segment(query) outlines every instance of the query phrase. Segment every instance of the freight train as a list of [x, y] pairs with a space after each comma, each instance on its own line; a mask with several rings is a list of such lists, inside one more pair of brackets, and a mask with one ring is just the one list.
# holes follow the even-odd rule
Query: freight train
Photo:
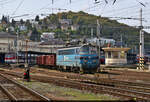
[[91, 45], [81, 45], [83, 46], [71, 47], [70, 47], [58, 49], [56, 55], [55, 54], [47, 55], [38, 56], [37, 59], [37, 64], [41, 66], [44, 66], [55, 67], [60, 70], [64, 70], [76, 72], [85, 72], [92, 73], [96, 72], [98, 68], [100, 65], [99, 58], [97, 52], [97, 48]]

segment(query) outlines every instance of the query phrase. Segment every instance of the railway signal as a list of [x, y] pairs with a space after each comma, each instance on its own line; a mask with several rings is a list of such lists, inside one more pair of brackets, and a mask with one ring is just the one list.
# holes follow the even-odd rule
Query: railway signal
[[26, 81], [29, 82], [30, 80], [30, 67], [28, 65], [28, 49], [27, 51], [28, 47], [28, 43], [29, 41], [30, 40], [26, 39], [26, 58], [25, 62], [26, 60], [25, 64], [26, 72], [24, 74], [24, 79], [28, 80]]
[[[98, 18], [97, 21], [97, 37], [98, 41], [97, 42], [98, 46], [98, 50], [99, 62], [100, 60], [100, 51], [101, 53], [100, 48], [101, 48], [100, 41], [100, 24]], [[98, 72], [99, 72], [101, 68], [100, 69], [100, 65], [97, 71]]]
[[140, 46], [139, 53], [139, 68], [143, 70], [144, 70], [144, 33], [142, 29], [143, 29], [142, 20], [142, 8], [140, 11], [140, 27], [139, 25], [140, 33], [140, 39], [139, 48]]
[[30, 80], [30, 69], [28, 68], [24, 74], [24, 80], [25, 78], [28, 83]]

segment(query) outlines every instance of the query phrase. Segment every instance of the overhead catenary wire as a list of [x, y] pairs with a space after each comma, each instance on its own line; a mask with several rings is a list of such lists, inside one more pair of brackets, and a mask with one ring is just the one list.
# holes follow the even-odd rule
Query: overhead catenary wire
[[[132, 15], [131, 16], [135, 14], [137, 14], [138, 15], [138, 12], [137, 11], [135, 12], [135, 11], [131, 11], [132, 8], [129, 7], [128, 8], [124, 8], [124, 9], [119, 9], [116, 12], [119, 12], [119, 13], [115, 13], [111, 15], [113, 15], [116, 14], [116, 15], [119, 14], [119, 17], [120, 15], [125, 15], [128, 10], [128, 13], [132, 13]], [[67, 5], [67, 6], [71, 6], [76, 4], [76, 2], [82, 2], [78, 0], [72, 0], [72, 1], [70, 5]], [[120, 1], [120, 0], [117, 0], [116, 3], [121, 3], [127, 0], [122, 0]], [[56, 3], [59, 2], [60, 0], [54, 0], [56, 2], [53, 4], [53, 6], [56, 6], [57, 4]], [[105, 11], [104, 10], [100, 11], [103, 12], [103, 15], [105, 15], [106, 13], [108, 14], [106, 10]], [[33, 11], [31, 14], [37, 15], [36, 14], [40, 14], [40, 13], [34, 13]], [[86, 11], [89, 11], [93, 9], [89, 7], [89, 10]], [[137, 8], [138, 6], [137, 5], [140, 5], [137, 3], [137, 5], [134, 7]], [[95, 3], [93, 8], [96, 7], [96, 4]], [[44, 7], [50, 6], [48, 4], [46, 4], [47, 6]], [[112, 13], [113, 10], [108, 13]], [[103, 4], [104, 4], [104, 0], [103, 0]], [[97, 5], [98, 7], [100, 4]], [[65, 2], [65, 5], [66, 5], [66, 2]], [[92, 4], [91, 6], [93, 6]], [[69, 1], [69, 0], [66, 1]], [[70, 3], [70, 2], [67, 2]], [[61, 3], [64, 4], [64, 3]], [[1, 0], [2, 1], [2, 0]], [[8, 1], [8, 0], [7, 1]], [[101, 0], [102, 1], [102, 0]], [[51, 2], [50, 2], [51, 3]], [[112, 3], [111, 3], [112, 4]], [[113, 6], [113, 5], [112, 5]], [[114, 5], [115, 6], [115, 5]], [[106, 6], [107, 7], [107, 6]], [[137, 10], [137, 9], [136, 9]], [[38, 10], [39, 11], [39, 10]], [[148, 12], [148, 11], [147, 11]], [[144, 13], [143, 13], [144, 14]], [[146, 14], [146, 13], [145, 13]]]
[[0, 2], [1, 3], [6, 2], [10, 0], [4, 0], [6, 1], [2, 0]]
[[[37, 15], [42, 13], [36, 13], [46, 8], [52, 4], [52, 2], [50, 2], [40, 8], [34, 11], [31, 11], [30, 14]], [[57, 0], [56, 2], [55, 0], [55, 3], [59, 1], [61, 0]]]
[[17, 0], [6, 0], [8, 1], [0, 2], [0, 5], [6, 5], [10, 3], [15, 3], [13, 2]]
[[12, 14], [13, 16], [15, 14], [24, 1], [25, 0], [22, 0], [19, 4], [15, 10]]
[[[109, 10], [111, 11], [106, 11], [105, 14], [109, 14], [109, 13], [113, 14], [113, 11], [116, 10], [118, 11], [116, 12], [123, 12], [124, 9], [124, 11], [128, 11], [129, 8], [131, 8], [140, 7], [138, 5], [140, 4], [137, 4], [130, 7], [127, 7], [117, 9]], [[148, 1], [146, 5], [149, 3]], [[93, 7], [91, 7], [91, 8], [95, 8]], [[90, 10], [90, 6], [89, 8]], [[126, 0], [124, 0], [124, 1], [125, 1]], [[96, 8], [96, 5], [95, 6]], [[98, 5], [97, 4], [97, 6], [98, 6]]]

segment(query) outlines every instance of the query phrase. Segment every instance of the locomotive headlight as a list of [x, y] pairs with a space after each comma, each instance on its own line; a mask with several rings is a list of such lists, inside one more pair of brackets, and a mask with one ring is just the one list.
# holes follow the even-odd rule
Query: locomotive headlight
[[84, 60], [84, 62], [87, 62], [87, 60]]

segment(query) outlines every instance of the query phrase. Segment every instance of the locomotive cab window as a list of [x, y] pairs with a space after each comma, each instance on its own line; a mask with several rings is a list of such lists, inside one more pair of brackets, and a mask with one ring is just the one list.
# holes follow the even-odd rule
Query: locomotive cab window
[[66, 49], [64, 50], [60, 50], [58, 51], [58, 55], [68, 55], [75, 54], [75, 49]]
[[80, 54], [89, 54], [89, 46], [84, 46], [80, 48]]
[[97, 48], [95, 47], [91, 47], [90, 50], [91, 48], [90, 52], [91, 50], [91, 54], [96, 54], [97, 52]]
[[96, 54], [97, 52], [97, 48], [92, 46], [84, 46], [80, 48], [80, 54]]

